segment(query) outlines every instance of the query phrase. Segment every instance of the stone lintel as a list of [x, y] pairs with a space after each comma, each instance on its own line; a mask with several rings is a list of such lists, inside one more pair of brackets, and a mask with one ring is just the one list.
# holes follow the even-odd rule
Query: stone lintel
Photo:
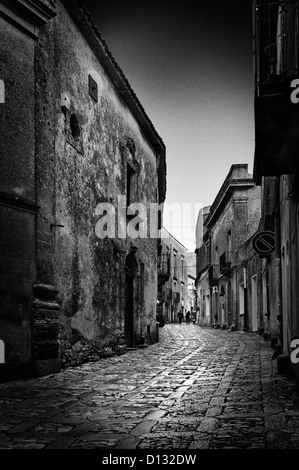
[[53, 18], [56, 14], [54, 7], [50, 7], [41, 0], [0, 0], [0, 15], [28, 33], [36, 39], [38, 35], [38, 28], [46, 23]]

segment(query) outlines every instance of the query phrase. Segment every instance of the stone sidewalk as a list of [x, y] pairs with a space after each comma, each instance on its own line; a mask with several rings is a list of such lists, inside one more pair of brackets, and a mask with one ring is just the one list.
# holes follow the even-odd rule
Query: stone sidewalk
[[228, 449], [299, 449], [299, 398], [295, 391], [295, 384], [290, 378], [278, 375], [271, 360], [272, 350], [257, 334], [238, 332], [231, 332], [200, 327], [196, 325], [174, 324], [160, 328], [160, 342], [143, 349], [129, 351], [124, 355], [65, 370], [57, 374], [37, 379], [0, 384], [0, 449]]

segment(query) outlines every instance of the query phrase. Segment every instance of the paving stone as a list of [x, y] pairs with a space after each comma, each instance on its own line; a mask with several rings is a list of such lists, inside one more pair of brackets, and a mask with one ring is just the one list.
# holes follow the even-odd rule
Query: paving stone
[[222, 408], [218, 406], [210, 406], [207, 411], [206, 414], [206, 416], [210, 417], [215, 416], [219, 416], [221, 414]]
[[89, 422], [81, 424], [80, 424], [76, 426], [76, 427], [71, 430], [71, 434], [74, 436], [79, 436], [91, 430], [94, 426], [94, 424], [92, 423], [87, 423]]
[[34, 420], [29, 420], [12, 427], [10, 427], [7, 431], [8, 433], [13, 434], [19, 434], [24, 432], [28, 430], [29, 429], [34, 428], [38, 423], [38, 421]]
[[207, 433], [211, 433], [215, 428], [217, 424], [217, 420], [213, 418], [203, 418], [201, 422], [199, 427], [197, 429], [198, 432]]
[[209, 449], [209, 440], [205, 439], [206, 440], [195, 440], [190, 444], [189, 449]]
[[0, 384], [0, 448], [19, 448], [124, 449], [254, 449], [265, 448], [294, 449], [299, 448], [299, 398], [295, 391], [295, 385], [291, 378], [278, 375], [272, 362], [270, 349], [258, 335], [241, 332], [234, 333], [191, 325], [166, 324], [160, 331], [160, 341], [142, 350], [131, 351], [124, 355], [67, 369], [59, 373], [37, 379]]
[[136, 449], [136, 448], [140, 441], [141, 440], [133, 436], [129, 436], [119, 440], [119, 441], [115, 447], [115, 449]]
[[156, 421], [152, 420], [147, 420], [149, 421], [144, 421], [140, 423], [135, 427], [132, 429], [131, 434], [136, 437], [138, 437], [138, 438], [144, 434], [148, 433], [153, 427], [156, 423]]
[[68, 449], [74, 441], [75, 439], [76, 438], [67, 436], [69, 437], [62, 436], [64, 437], [59, 437], [59, 438], [51, 442], [47, 445], [44, 447], [47, 449]]
[[165, 416], [167, 412], [165, 410], [157, 409], [150, 412], [150, 413], [146, 415], [146, 420], [157, 420]]
[[219, 397], [213, 397], [210, 402], [210, 406], [214, 406], [221, 405], [224, 403], [225, 399], [225, 398], [221, 396]]
[[267, 430], [270, 429], [278, 429], [282, 430], [283, 428], [286, 424], [286, 416], [282, 413], [278, 414], [274, 414], [265, 416], [265, 427]]

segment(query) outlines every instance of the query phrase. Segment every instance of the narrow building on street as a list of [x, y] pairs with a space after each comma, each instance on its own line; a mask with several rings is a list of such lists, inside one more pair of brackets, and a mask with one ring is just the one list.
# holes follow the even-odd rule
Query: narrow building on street
[[197, 320], [199, 325], [204, 326], [212, 325], [211, 308], [209, 275], [210, 261], [209, 240], [208, 231], [204, 231], [204, 223], [209, 212], [211, 206], [207, 206], [202, 208], [201, 208], [198, 214], [196, 225], [196, 247], [195, 251], [196, 255], [196, 278], [195, 283], [197, 302]]
[[0, 32], [1, 52], [0, 75], [0, 120], [1, 124], [0, 157], [1, 178], [0, 197], [1, 222], [0, 239], [1, 267], [0, 290], [0, 339], [5, 349], [5, 373], [44, 375], [64, 367], [115, 354], [123, 353], [125, 349], [156, 340], [157, 266], [157, 249], [158, 227], [156, 218], [149, 220], [150, 204], [157, 206], [165, 201], [166, 185], [165, 145], [80, 0], [17, 0], [13, 2], [0, 0]]
[[[218, 328], [226, 329], [232, 326], [241, 329], [257, 331], [258, 322], [252, 319], [252, 301], [248, 302], [251, 295], [251, 285], [248, 291], [248, 274], [250, 279], [255, 279], [258, 274], [258, 262], [253, 269], [252, 261], [249, 262], [250, 270], [247, 274], [247, 265], [252, 256], [257, 257], [256, 253], [250, 248], [244, 250], [244, 245], [255, 233], [259, 226], [261, 214], [261, 188], [254, 184], [252, 175], [248, 174], [248, 164], [233, 164], [216, 197], [211, 206], [205, 207], [199, 212], [196, 230], [197, 275], [196, 282], [199, 312], [199, 325], [212, 325]], [[253, 290], [253, 295], [257, 303], [257, 291]], [[255, 311], [254, 318], [258, 315]]]
[[299, 179], [299, 162], [298, 158], [299, 144], [299, 94], [298, 90], [299, 80], [298, 66], [299, 62], [299, 51], [298, 0], [291, 0], [287, 2], [254, 0], [253, 9], [255, 84], [254, 104], [255, 108], [255, 138], [254, 181], [262, 188], [262, 229], [272, 235], [273, 241], [263, 255], [263, 266], [264, 280], [262, 301], [267, 315], [266, 329], [271, 339], [281, 344], [279, 366], [293, 368], [299, 385], [299, 366], [289, 360], [293, 350], [292, 341], [299, 337]]
[[191, 317], [194, 322], [197, 321], [198, 316], [197, 315], [197, 293], [195, 285], [196, 277], [196, 254], [197, 253], [193, 252], [187, 254], [186, 260], [187, 266], [186, 265], [187, 273], [187, 296], [186, 311], [190, 311]]
[[195, 278], [195, 253], [190, 253], [187, 248], [172, 235], [168, 232], [166, 228], [162, 227], [160, 234], [160, 249], [158, 269], [158, 304], [166, 322], [178, 322], [178, 314], [181, 310], [185, 316], [186, 312], [191, 311], [195, 305], [193, 296], [188, 288], [190, 281]]

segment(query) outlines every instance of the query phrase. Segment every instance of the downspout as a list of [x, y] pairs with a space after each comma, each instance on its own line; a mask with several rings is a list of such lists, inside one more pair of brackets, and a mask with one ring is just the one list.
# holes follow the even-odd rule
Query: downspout
[[247, 268], [244, 264], [243, 267], [243, 275], [244, 293], [244, 331], [248, 331], [249, 327], [248, 326], [248, 300], [247, 295], [248, 297], [247, 282]]
[[282, 285], [281, 262], [281, 248], [280, 225], [280, 202], [279, 198], [280, 190], [280, 177], [277, 177], [277, 184], [278, 182], [277, 188], [274, 220], [275, 226], [276, 243], [275, 256], [275, 278], [277, 297], [277, 319], [280, 324], [280, 341], [283, 346], [283, 326], [282, 303]]
[[[239, 300], [238, 281], [238, 265], [239, 257], [238, 250], [235, 250], [236, 261], [235, 276], [235, 304], [233, 308], [233, 320], [237, 330], [238, 330], [239, 324], [238, 305]], [[233, 301], [232, 304], [233, 306]]]

